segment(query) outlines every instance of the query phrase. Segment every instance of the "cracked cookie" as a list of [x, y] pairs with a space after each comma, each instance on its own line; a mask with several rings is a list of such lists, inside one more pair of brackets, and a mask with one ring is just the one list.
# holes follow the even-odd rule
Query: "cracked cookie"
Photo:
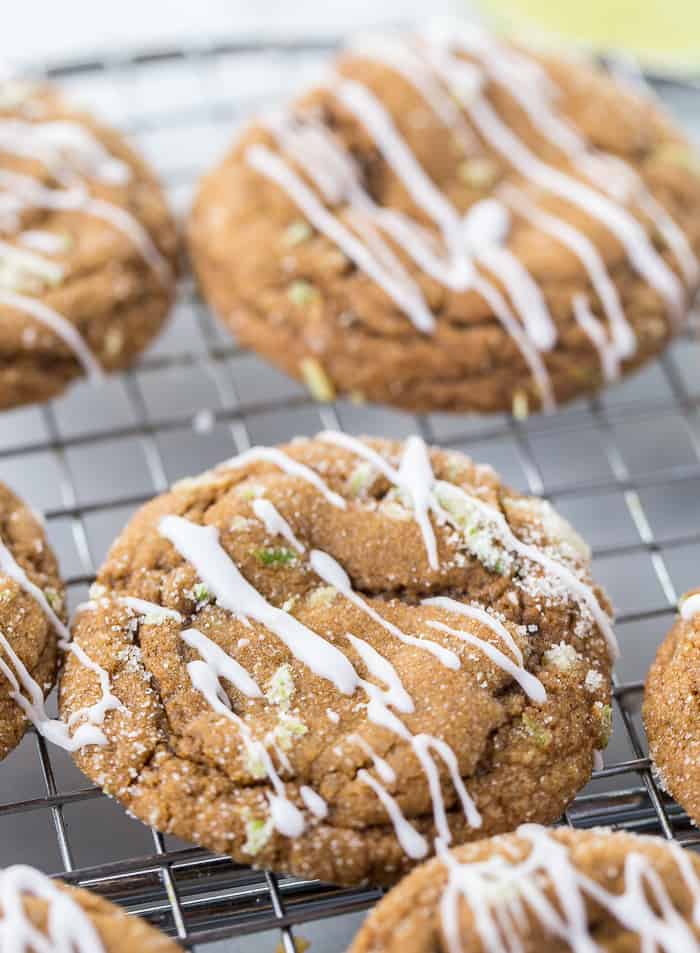
[[61, 628], [67, 637], [65, 626], [65, 593], [54, 554], [47, 542], [45, 532], [37, 517], [12, 491], [0, 482], [0, 761], [21, 741], [29, 722], [27, 718], [37, 721], [38, 712], [43, 709], [43, 701], [54, 685], [57, 669], [57, 639]]
[[700, 659], [700, 590], [687, 593], [681, 600], [679, 616], [659, 648], [646, 680], [643, 713], [644, 722], [654, 767], [663, 786], [689, 814], [694, 823], [700, 823], [700, 709], [697, 696]]
[[700, 159], [655, 102], [631, 91], [589, 65], [526, 53], [470, 24], [437, 25], [418, 35], [364, 38], [343, 52], [322, 83], [288, 107], [262, 117], [240, 133], [230, 153], [201, 183], [189, 224], [189, 246], [203, 292], [219, 316], [243, 342], [306, 383], [317, 399], [328, 400], [337, 393], [421, 411], [512, 411], [519, 416], [596, 391], [655, 356], [684, 323], [700, 278]]
[[41, 85], [5, 80], [0, 87], [0, 409], [56, 397], [81, 373], [98, 380], [107, 372], [128, 367], [160, 330], [173, 300], [177, 237], [175, 225], [153, 173], [120, 135], [67, 105], [55, 89]]
[[117, 906], [86, 890], [68, 886], [28, 866], [17, 865], [0, 871], [0, 943], [4, 949], [22, 953], [39, 950], [49, 953], [72, 950], [82, 953], [135, 953], [146, 950], [150, 953], [178, 953], [180, 946], [137, 916], [129, 916]]
[[700, 892], [700, 857], [660, 838], [613, 832], [608, 829], [577, 830], [563, 829], [550, 830], [526, 824], [511, 835], [499, 836], [450, 850], [414, 871], [384, 898], [370, 914], [347, 953], [501, 953], [518, 950], [527, 953], [573, 953], [656, 950], [660, 953], [690, 953], [700, 950], [700, 926], [696, 909]]
[[606, 597], [591, 581], [589, 548], [547, 502], [509, 491], [490, 467], [477, 465], [461, 454], [430, 448], [417, 436], [400, 443], [328, 432], [276, 448], [253, 448], [199, 477], [181, 482], [140, 509], [114, 544], [73, 627], [75, 653], [67, 658], [60, 685], [60, 713], [65, 723], [79, 730], [99, 727], [102, 738], [76, 747], [75, 761], [92, 780], [147, 824], [254, 865], [340, 883], [392, 883], [440, 843], [457, 843], [513, 828], [524, 821], [552, 822], [590, 777], [595, 751], [605, 745], [610, 729], [610, 668], [616, 650]]

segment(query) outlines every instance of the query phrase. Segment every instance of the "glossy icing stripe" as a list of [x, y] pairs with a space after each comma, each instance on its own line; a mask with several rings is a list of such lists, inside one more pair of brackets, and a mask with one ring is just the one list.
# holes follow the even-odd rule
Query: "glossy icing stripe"
[[411, 280], [408, 285], [403, 281], [398, 281], [380, 265], [362, 242], [333, 215], [329, 212], [302, 180], [282, 159], [265, 146], [258, 145], [247, 148], [246, 159], [249, 165], [282, 188], [303, 212], [314, 227], [324, 234], [332, 241], [364, 272], [378, 284], [409, 318], [417, 329], [425, 333], [431, 333], [435, 327], [435, 320], [426, 305], [420, 290]]
[[105, 374], [99, 362], [73, 324], [57, 312], [41, 301], [31, 297], [6, 290], [0, 288], [0, 304], [29, 316], [36, 320], [50, 330], [63, 341], [78, 361], [88, 378], [96, 382], [100, 382], [105, 378]]
[[527, 195], [523, 190], [508, 185], [501, 193], [510, 206], [538, 229], [550, 235], [566, 247], [581, 261], [600, 300], [609, 322], [612, 342], [616, 356], [620, 359], [630, 357], [635, 353], [637, 346], [636, 336], [624, 313], [617, 289], [611, 279], [602, 257], [593, 243], [580, 231], [559, 217], [543, 212]]
[[160, 535], [169, 540], [182, 557], [195, 568], [200, 578], [214, 595], [222, 608], [251, 618], [272, 631], [287, 647], [294, 656], [317, 675], [331, 682], [342, 694], [351, 695], [359, 684], [358, 676], [351, 663], [341, 651], [286, 612], [271, 605], [242, 575], [220, 543], [218, 531], [212, 526], [201, 526], [179, 516], [169, 515], [162, 518], [158, 528]]
[[[651, 861], [640, 851], [629, 849], [624, 858], [622, 892], [611, 892], [574, 865], [568, 846], [556, 840], [547, 829], [533, 825], [522, 825], [515, 834], [529, 843], [529, 853], [523, 858], [497, 851], [485, 861], [461, 864], [450, 852], [442, 850], [440, 855], [447, 872], [447, 881], [440, 900], [440, 916], [448, 953], [468, 953], [462, 942], [460, 906], [465, 903], [472, 912], [474, 927], [485, 953], [512, 953], [524, 949], [528, 920], [532, 915], [549, 936], [560, 941], [574, 953], [602, 953], [593, 931], [600, 918], [590, 915], [591, 903], [606, 912], [624, 929], [640, 939], [642, 953], [672, 953], [698, 951], [700, 945]], [[684, 858], [678, 845], [662, 845], [673, 857], [693, 899], [695, 924], [700, 881], [688, 858]]]
[[[97, 953], [105, 953], [99, 934], [89, 916], [70, 894], [41, 872], [25, 865], [16, 865], [0, 870], [0, 948], [3, 953]], [[35, 923], [26, 906], [26, 901], [30, 896], [47, 903], [47, 913], [43, 930]]]

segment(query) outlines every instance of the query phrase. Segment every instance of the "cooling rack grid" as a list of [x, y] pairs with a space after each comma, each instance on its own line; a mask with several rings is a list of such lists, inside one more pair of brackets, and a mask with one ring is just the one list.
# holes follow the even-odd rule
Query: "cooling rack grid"
[[[443, 415], [419, 416], [343, 403], [318, 406], [301, 388], [237, 346], [214, 322], [186, 279], [171, 326], [137, 367], [98, 390], [84, 382], [48, 407], [23, 409], [0, 416], [0, 476], [46, 515], [49, 534], [67, 578], [71, 607], [82, 599], [109, 544], [135, 507], [180, 477], [197, 472], [255, 443], [272, 443], [326, 427], [396, 436], [419, 432], [429, 441], [461, 449], [496, 467], [513, 486], [549, 497], [593, 544], [596, 577], [608, 588], [618, 611], [618, 631], [624, 654], [617, 671], [615, 732], [602, 769], [569, 809], [564, 821], [580, 827], [609, 824], [677, 839], [687, 847], [700, 846], [700, 837], [681, 810], [660, 791], [651, 772], [639, 718], [642, 681], [657, 644], [670, 625], [679, 593], [700, 583], [700, 346], [687, 334], [656, 364], [594, 401], [582, 401], [552, 417], [476, 419]], [[317, 934], [311, 951], [340, 953], [357, 922], [337, 919], [369, 907], [380, 895], [375, 889], [345, 889], [253, 871], [148, 829], [130, 819], [77, 772], [68, 758], [31, 733], [0, 771], [0, 864], [27, 861], [95, 891], [146, 917], [191, 948], [219, 941], [221, 950], [294, 952], [294, 933]], [[312, 75], [336, 40], [324, 40], [206, 46], [49, 65], [44, 70], [73, 96], [128, 133], [159, 169], [176, 209], [186, 209], [196, 176], [222, 153], [236, 125], [249, 111], [277, 99]], [[690, 126], [700, 95], [692, 86], [664, 83], [658, 91]]]

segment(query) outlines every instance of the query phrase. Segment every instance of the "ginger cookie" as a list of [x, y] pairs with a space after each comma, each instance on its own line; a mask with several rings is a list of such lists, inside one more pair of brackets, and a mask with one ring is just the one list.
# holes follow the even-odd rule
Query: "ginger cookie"
[[83, 714], [110, 699], [97, 744], [76, 745], [75, 763], [132, 814], [157, 828], [257, 866], [340, 883], [390, 883], [433, 851], [435, 842], [458, 843], [534, 821], [553, 822], [590, 776], [596, 750], [605, 746], [610, 729], [610, 668], [616, 647], [605, 596], [590, 580], [589, 548], [546, 502], [507, 490], [493, 470], [456, 453], [428, 448], [418, 436], [399, 443], [327, 432], [277, 448], [254, 448], [195, 479], [182, 481], [138, 511], [114, 545], [73, 625], [74, 645], [109, 677], [100, 679], [74, 655], [67, 659], [60, 686], [60, 711], [65, 723], [84, 729]]
[[104, 127], [88, 115], [71, 108], [54, 88], [15, 81], [0, 82], [0, 408], [51, 399], [82, 374], [98, 380], [107, 372], [128, 367], [160, 330], [173, 300], [177, 237], [174, 223], [153, 173], [116, 132]]
[[655, 102], [630, 91], [590, 65], [531, 54], [468, 24], [437, 25], [418, 35], [374, 37], [356, 42], [341, 55], [320, 85], [277, 113], [265, 115], [241, 132], [228, 156], [203, 179], [188, 226], [190, 247], [203, 292], [223, 322], [246, 344], [307, 385], [319, 400], [343, 394], [420, 411], [512, 411], [519, 416], [593, 392], [654, 357], [683, 325], [700, 277], [700, 159]]
[[57, 668], [57, 639], [61, 631], [67, 638], [65, 603], [65, 593], [54, 554], [47, 542], [44, 530], [36, 516], [12, 491], [0, 482], [0, 761], [21, 741], [28, 724], [28, 716], [39, 724], [45, 715], [42, 702], [54, 685]]
[[553, 822], [590, 776], [595, 750], [605, 746], [610, 729], [610, 667], [616, 650], [605, 595], [591, 582], [589, 547], [546, 502], [509, 491], [492, 470], [456, 453], [429, 449], [418, 436], [399, 443], [328, 432], [278, 448], [254, 448], [198, 478], [182, 481], [138, 511], [114, 545], [73, 625], [73, 654], [66, 662], [60, 685], [60, 709], [65, 725], [95, 731], [94, 711], [99, 711], [101, 738], [74, 745], [76, 763], [135, 816], [160, 829], [255, 865], [341, 883], [391, 883], [434, 849], [435, 839], [455, 843], [514, 828], [523, 821]]
[[680, 615], [659, 648], [646, 680], [643, 714], [650, 754], [662, 785], [681, 805], [696, 824], [700, 824], [700, 712], [697, 699], [700, 656], [700, 589], [686, 594], [680, 601]]
[[18, 865], [0, 870], [0, 946], [15, 953], [28, 953], [39, 950], [49, 953], [64, 953], [69, 950], [78, 953], [141, 953], [147, 949], [150, 953], [178, 953], [180, 946], [138, 917], [129, 916], [117, 906], [86, 890], [70, 887], [28, 866]]
[[693, 953], [700, 950], [700, 919], [697, 912], [700, 893], [700, 857], [660, 838], [621, 833], [603, 828], [589, 830], [547, 829], [534, 825], [523, 825], [514, 834], [494, 837], [448, 851], [413, 871], [372, 910], [347, 953], [533, 953], [581, 953], [652, 950], [662, 953]]

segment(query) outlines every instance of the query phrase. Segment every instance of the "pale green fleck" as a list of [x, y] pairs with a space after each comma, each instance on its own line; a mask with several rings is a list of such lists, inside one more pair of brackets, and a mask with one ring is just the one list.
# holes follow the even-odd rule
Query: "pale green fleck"
[[594, 707], [600, 722], [600, 735], [598, 747], [601, 749], [607, 746], [612, 732], [613, 720], [613, 714], [612, 707], [608, 704], [602, 704], [598, 702]]
[[299, 719], [282, 712], [280, 715], [278, 723], [274, 730], [274, 736], [275, 740], [281, 749], [285, 751], [290, 750], [295, 739], [304, 736], [308, 731], [307, 726]]
[[142, 623], [146, 625], [160, 625], [165, 623], [172, 618], [167, 612], [163, 611], [160, 612], [156, 611], [144, 613], [141, 619]]
[[527, 734], [532, 737], [538, 747], [546, 748], [550, 745], [552, 738], [551, 732], [542, 726], [538, 721], [527, 714], [522, 715], [522, 724]]
[[247, 750], [245, 762], [246, 769], [253, 778], [260, 779], [266, 777], [267, 772], [264, 760], [258, 751], [254, 749]]
[[370, 463], [365, 461], [357, 465], [353, 471], [348, 481], [348, 489], [350, 494], [355, 497], [362, 496], [375, 479], [377, 470]]
[[307, 595], [307, 602], [312, 608], [329, 607], [334, 601], [338, 591], [333, 586], [319, 586]]
[[257, 855], [266, 845], [270, 839], [273, 831], [273, 824], [270, 818], [266, 820], [255, 818], [250, 818], [245, 821], [245, 828], [246, 840], [242, 846], [242, 851], [252, 856]]
[[251, 521], [241, 515], [237, 515], [232, 518], [230, 525], [231, 532], [241, 532], [247, 530]]
[[288, 289], [288, 295], [291, 301], [296, 305], [303, 306], [315, 299], [318, 293], [313, 284], [303, 279], [297, 279], [291, 283]]
[[291, 549], [284, 547], [268, 547], [256, 551], [256, 557], [264, 566], [282, 566], [287, 565], [297, 560], [297, 554]]
[[270, 681], [266, 695], [267, 700], [272, 704], [277, 705], [284, 710], [288, 708], [292, 697], [295, 691], [292, 673], [289, 665], [285, 663], [277, 668]]
[[499, 165], [492, 159], [485, 156], [475, 156], [461, 162], [458, 169], [459, 176], [470, 188], [479, 189], [487, 189], [495, 184], [499, 176]]
[[200, 604], [208, 602], [212, 597], [210, 592], [205, 584], [201, 582], [198, 583], [193, 586], [193, 594], [196, 602]]
[[281, 607], [283, 611], [291, 613], [294, 608], [298, 602], [300, 598], [299, 594], [295, 594], [285, 600]]
[[310, 238], [313, 233], [311, 226], [306, 221], [298, 220], [289, 225], [285, 231], [283, 237], [283, 244], [288, 247], [293, 247], [304, 242]]
[[14, 595], [12, 591], [8, 589], [2, 589], [0, 592], [0, 603], [8, 603], [12, 600]]
[[316, 358], [306, 357], [301, 360], [299, 367], [301, 374], [306, 385], [313, 398], [320, 402], [329, 402], [335, 399], [336, 393], [333, 383], [320, 362]]
[[669, 142], [663, 144], [656, 149], [653, 155], [653, 158], [681, 167], [700, 177], [700, 154], [695, 150], [686, 144], [678, 142]]
[[246, 501], [251, 501], [263, 495], [265, 491], [264, 487], [258, 484], [252, 484], [246, 481], [235, 488], [234, 492], [242, 499]]
[[519, 421], [523, 421], [527, 419], [529, 415], [529, 404], [528, 397], [525, 391], [519, 390], [514, 393], [512, 401], [512, 416]]
[[463, 547], [474, 556], [488, 569], [502, 575], [509, 573], [513, 563], [513, 556], [503, 548], [497, 537], [498, 531], [496, 526], [488, 522], [480, 511], [476, 503], [449, 483], [438, 481], [435, 491], [439, 504], [447, 514], [452, 524], [463, 532]]
[[45, 595], [48, 602], [54, 612], [59, 613], [63, 610], [64, 604], [63, 598], [53, 587], [48, 587], [45, 591]]

